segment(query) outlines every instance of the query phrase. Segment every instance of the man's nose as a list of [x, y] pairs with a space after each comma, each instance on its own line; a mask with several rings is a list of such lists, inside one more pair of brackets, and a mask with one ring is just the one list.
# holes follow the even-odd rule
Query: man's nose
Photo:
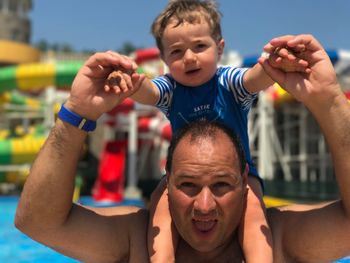
[[191, 49], [187, 49], [183, 57], [183, 60], [185, 64], [189, 64], [195, 62], [196, 60], [196, 55]]
[[208, 214], [216, 209], [216, 204], [215, 199], [212, 192], [211, 192], [209, 188], [206, 187], [201, 190], [201, 191], [196, 197], [194, 204], [194, 209], [202, 214]]

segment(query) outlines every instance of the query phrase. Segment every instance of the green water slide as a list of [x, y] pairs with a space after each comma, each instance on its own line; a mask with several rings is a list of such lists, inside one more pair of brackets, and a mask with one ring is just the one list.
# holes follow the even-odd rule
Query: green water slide
[[22, 91], [26, 91], [42, 89], [49, 86], [64, 87], [69, 87], [78, 71], [84, 62], [77, 61], [75, 62], [67, 62], [45, 63], [39, 63], [21, 64], [16, 66], [12, 66], [0, 68], [0, 93], [17, 89]]

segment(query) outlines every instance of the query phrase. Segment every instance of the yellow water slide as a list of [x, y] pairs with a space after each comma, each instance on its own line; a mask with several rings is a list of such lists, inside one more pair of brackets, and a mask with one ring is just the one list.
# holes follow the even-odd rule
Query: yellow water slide
[[[0, 68], [0, 100], [3, 102], [13, 101], [33, 104], [30, 99], [24, 99], [17, 97], [10, 93], [12, 90], [27, 91], [40, 90], [52, 86], [60, 88], [69, 88], [75, 76], [82, 64], [82, 62], [58, 62], [56, 63], [26, 63], [15, 66], [9, 66]], [[28, 163], [32, 162], [45, 140], [45, 135], [39, 136], [28, 136], [17, 138], [13, 138], [9, 137], [0, 139], [0, 165], [8, 165]]]
[[25, 91], [38, 90], [45, 88], [49, 86], [64, 87], [69, 87], [73, 80], [80, 67], [82, 66], [82, 62], [78, 61], [79, 62], [68, 62], [46, 63], [30, 63], [20, 64], [16, 66], [11, 66], [0, 68], [0, 94], [6, 91], [17, 89], [21, 91]]

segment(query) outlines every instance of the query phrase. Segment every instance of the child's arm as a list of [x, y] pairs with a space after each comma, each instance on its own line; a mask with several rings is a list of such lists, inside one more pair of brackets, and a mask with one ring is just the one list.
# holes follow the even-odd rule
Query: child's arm
[[145, 76], [141, 84], [137, 90], [134, 89], [133, 80], [136, 76], [140, 76], [139, 74], [133, 71], [127, 71], [123, 69], [119, 69], [112, 72], [109, 76], [105, 88], [107, 91], [113, 89], [117, 93], [128, 93], [131, 98], [140, 103], [148, 105], [154, 105], [157, 103], [160, 94], [158, 88], [153, 84], [151, 80], [146, 77]]
[[[286, 72], [307, 72], [308, 67], [308, 63], [304, 60], [297, 57], [290, 51], [285, 48], [275, 50], [274, 54], [272, 54], [273, 60], [270, 59], [271, 63], [270, 63], [273, 67], [278, 68]], [[258, 63], [251, 68], [245, 74], [243, 79], [245, 88], [251, 93], [255, 93], [259, 91], [264, 90], [274, 84], [274, 82], [265, 72], [262, 66]]]
[[261, 185], [256, 176], [248, 176], [248, 186], [247, 203], [244, 215], [241, 221], [240, 228], [240, 240], [246, 262], [251, 263], [273, 263], [273, 243], [271, 230], [267, 221], [265, 207], [263, 200], [263, 193]]
[[175, 256], [178, 239], [178, 235], [176, 229], [173, 225], [169, 209], [166, 182], [167, 181], [163, 178], [157, 187], [152, 194], [149, 208], [150, 214], [147, 238], [148, 250], [150, 258], [150, 262], [161, 262], [159, 263], [168, 262], [175, 262]]
[[150, 79], [146, 77], [141, 86], [139, 90], [132, 95], [131, 98], [140, 103], [153, 106], [158, 102], [160, 94], [159, 89], [153, 83]]

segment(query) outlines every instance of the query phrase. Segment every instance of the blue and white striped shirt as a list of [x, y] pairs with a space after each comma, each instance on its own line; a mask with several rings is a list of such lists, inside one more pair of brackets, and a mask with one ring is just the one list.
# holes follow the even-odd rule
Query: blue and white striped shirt
[[170, 121], [172, 127], [172, 131], [175, 132], [186, 124], [196, 120], [205, 119], [211, 121], [217, 121], [221, 122], [235, 131], [240, 138], [242, 143], [249, 166], [250, 174], [258, 176], [257, 171], [252, 162], [249, 149], [249, 141], [247, 128], [248, 114], [252, 104], [258, 95], [247, 92], [243, 84], [243, 77], [248, 68], [237, 68], [226, 66], [224, 67], [219, 67], [213, 78], [206, 83], [197, 87], [187, 87], [175, 81], [170, 75], [166, 75], [153, 79], [153, 83], [157, 86], [160, 92], [160, 98], [156, 105], [166, 116]]

